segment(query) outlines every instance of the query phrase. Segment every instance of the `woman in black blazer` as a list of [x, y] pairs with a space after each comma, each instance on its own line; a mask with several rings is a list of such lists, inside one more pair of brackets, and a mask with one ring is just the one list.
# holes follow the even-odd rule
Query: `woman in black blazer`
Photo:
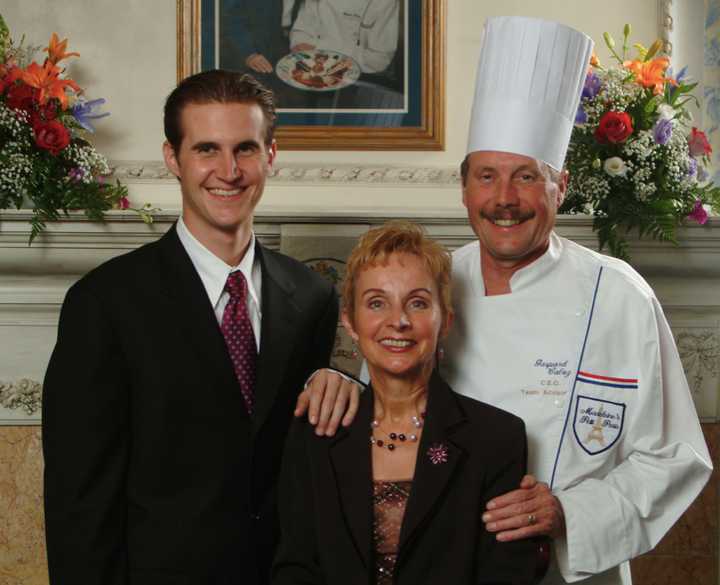
[[486, 531], [481, 518], [488, 500], [516, 488], [526, 470], [526, 442], [523, 421], [510, 414], [453, 392], [435, 371], [438, 340], [446, 334], [453, 318], [450, 302], [450, 256], [441, 246], [425, 237], [420, 227], [404, 222], [393, 222], [365, 234], [349, 258], [343, 295], [343, 323], [367, 361], [371, 384], [361, 397], [360, 407], [353, 424], [330, 439], [315, 436], [312, 426], [297, 419], [287, 440], [280, 487], [281, 544], [273, 567], [273, 584], [363, 585], [408, 584], [524, 584], [533, 582], [538, 544], [529, 540], [502, 542]]

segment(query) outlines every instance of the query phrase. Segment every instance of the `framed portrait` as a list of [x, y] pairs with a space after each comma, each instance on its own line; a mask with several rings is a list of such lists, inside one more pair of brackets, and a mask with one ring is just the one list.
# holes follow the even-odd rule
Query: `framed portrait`
[[311, 150], [442, 150], [444, 146], [445, 118], [445, 0], [177, 0], [178, 44], [177, 52], [178, 80], [199, 71], [220, 68], [251, 73], [275, 93], [278, 109], [278, 126], [276, 137], [281, 148]]

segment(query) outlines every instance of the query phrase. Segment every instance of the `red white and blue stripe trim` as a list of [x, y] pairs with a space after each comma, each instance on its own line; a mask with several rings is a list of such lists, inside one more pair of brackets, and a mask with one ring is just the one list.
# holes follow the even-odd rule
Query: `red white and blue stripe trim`
[[579, 371], [577, 375], [577, 380], [585, 383], [608, 387], [634, 389], [638, 389], [638, 379], [606, 376], [598, 375], [583, 371]]

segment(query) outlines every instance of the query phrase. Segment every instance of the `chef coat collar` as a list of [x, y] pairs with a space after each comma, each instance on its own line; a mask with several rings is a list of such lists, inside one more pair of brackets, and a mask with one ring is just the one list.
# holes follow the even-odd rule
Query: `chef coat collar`
[[[550, 235], [548, 248], [544, 254], [528, 265], [517, 270], [512, 276], [510, 280], [510, 286], [512, 293], [517, 293], [532, 286], [542, 279], [555, 268], [560, 260], [563, 249], [563, 244], [561, 239], [553, 231]], [[472, 283], [475, 289], [475, 293], [481, 296], [485, 296], [485, 288], [482, 273], [481, 262], [474, 262]]]

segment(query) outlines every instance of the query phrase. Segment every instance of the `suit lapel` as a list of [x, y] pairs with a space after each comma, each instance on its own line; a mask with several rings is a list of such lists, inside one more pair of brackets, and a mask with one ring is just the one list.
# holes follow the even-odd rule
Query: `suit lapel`
[[463, 412], [449, 387], [437, 374], [433, 373], [429, 388], [427, 413], [418, 452], [414, 477], [410, 496], [408, 500], [400, 537], [398, 563], [421, 526], [432, 512], [448, 486], [467, 450], [467, 446], [460, 443], [456, 434], [466, 420]]
[[236, 412], [247, 417], [247, 411], [241, 396], [231, 361], [219, 326], [202, 281], [177, 235], [175, 225], [159, 241], [160, 256], [157, 271], [161, 276], [170, 311], [176, 316], [176, 322], [180, 331], [180, 341], [190, 346], [198, 357], [203, 376], [208, 378], [208, 388], [217, 387], [218, 391], [226, 393], [225, 403]]
[[296, 335], [296, 327], [300, 311], [293, 297], [295, 285], [275, 259], [272, 254], [258, 244], [256, 248], [256, 253], [260, 260], [262, 268], [262, 310], [260, 351], [258, 357], [255, 396], [255, 410], [253, 416], [253, 426], [256, 431], [260, 429], [273, 406], [287, 368]]
[[349, 428], [340, 428], [330, 448], [330, 457], [342, 510], [347, 525], [359, 556], [367, 569], [371, 569], [373, 507], [372, 500], [372, 469], [369, 433], [373, 410], [373, 398], [371, 390], [366, 390], [361, 396], [359, 408], [355, 421]]

